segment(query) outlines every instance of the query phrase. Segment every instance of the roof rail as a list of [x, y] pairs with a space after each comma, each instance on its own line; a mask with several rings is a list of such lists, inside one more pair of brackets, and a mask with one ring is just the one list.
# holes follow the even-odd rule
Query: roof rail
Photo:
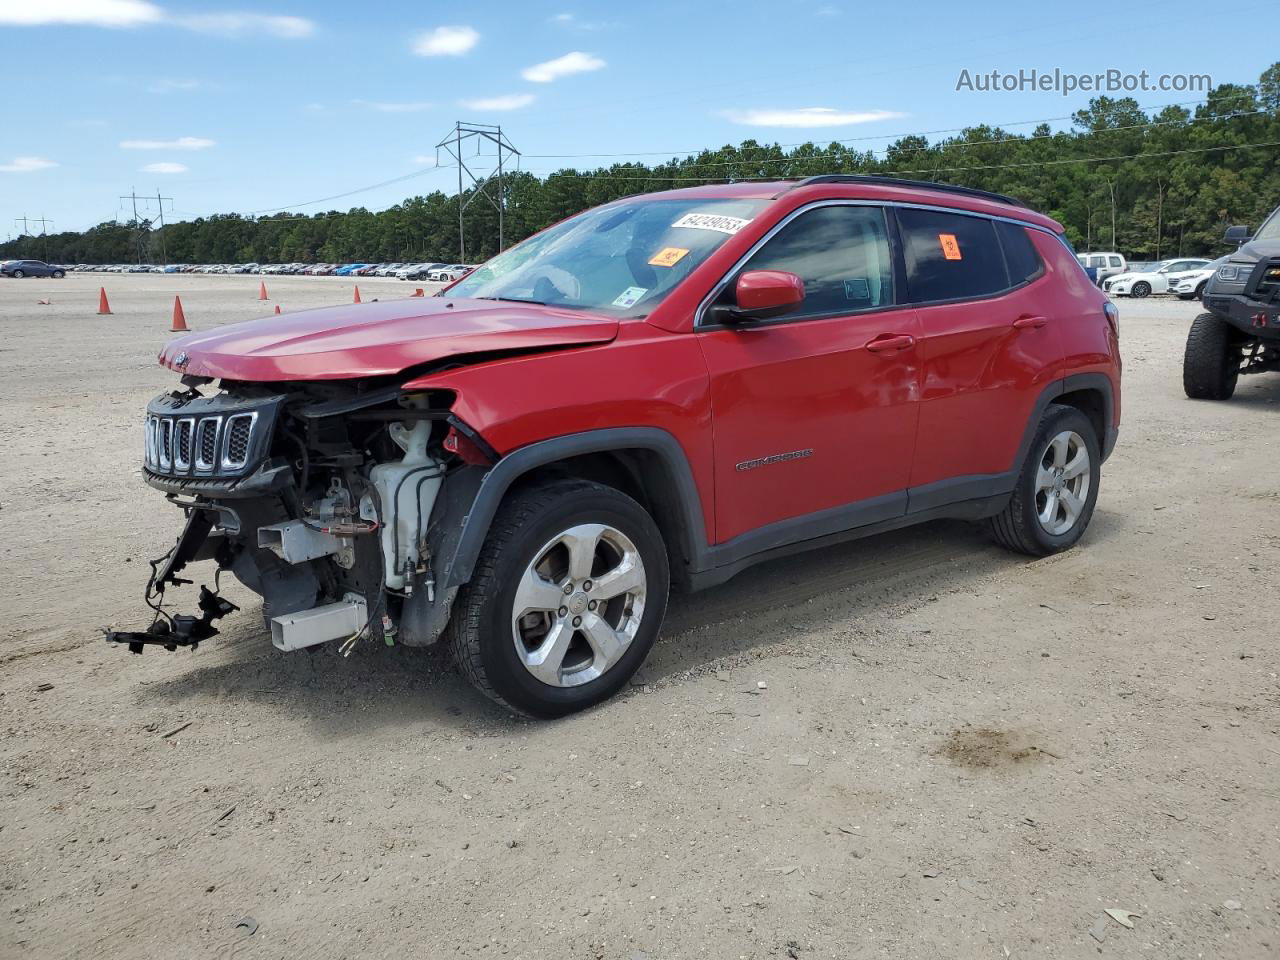
[[872, 175], [858, 175], [828, 174], [808, 177], [797, 181], [788, 190], [815, 184], [834, 183], [861, 184], [926, 189], [975, 197], [987, 200], [1016, 206], [1025, 207], [1024, 203], [1012, 197], [989, 191], [945, 183]]

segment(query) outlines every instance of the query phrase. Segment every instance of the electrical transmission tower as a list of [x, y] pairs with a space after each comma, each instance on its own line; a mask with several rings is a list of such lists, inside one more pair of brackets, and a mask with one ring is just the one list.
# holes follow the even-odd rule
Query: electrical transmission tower
[[41, 235], [43, 238], [44, 258], [47, 263], [48, 259], [47, 227], [53, 224], [53, 220], [49, 220], [42, 216], [38, 218], [30, 218], [23, 216], [14, 220], [15, 225], [21, 222], [22, 226], [22, 231], [19, 237], [26, 236], [34, 240], [34, 235], [30, 232], [29, 221], [41, 224]]
[[[137, 205], [139, 198], [148, 204], [151, 198], [147, 196], [139, 197], [135, 190], [131, 190], [131, 195], [118, 197], [120, 200], [131, 199], [132, 206], [135, 250], [138, 264], [143, 263], [144, 259], [150, 259], [150, 250], [149, 245], [151, 222], [150, 218], [145, 221], [139, 219]], [[159, 219], [161, 227], [161, 236], [162, 256], [167, 262], [167, 252], [165, 248], [163, 213], [163, 202], [169, 201], [172, 209], [172, 198], [162, 197], [157, 189], [156, 199], [159, 206]]]
[[[455, 123], [454, 131], [437, 144], [437, 157], [442, 148], [452, 157], [458, 168], [458, 196], [459, 262], [466, 262], [465, 227], [465, 209], [479, 196], [484, 196], [496, 209], [498, 217], [499, 251], [505, 246], [504, 218], [505, 208], [505, 197], [503, 181], [504, 171], [514, 157], [517, 163], [521, 154], [505, 137], [500, 125], [459, 122]], [[479, 156], [486, 141], [494, 146], [496, 153], [496, 166], [486, 174], [473, 171], [464, 158], [464, 143], [469, 147], [471, 141], [475, 141], [475, 156]], [[464, 196], [464, 173], [470, 178], [472, 189], [469, 196]]]

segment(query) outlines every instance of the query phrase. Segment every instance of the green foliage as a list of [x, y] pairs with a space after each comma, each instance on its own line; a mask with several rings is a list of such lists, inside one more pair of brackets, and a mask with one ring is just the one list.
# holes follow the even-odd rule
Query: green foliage
[[[1257, 225], [1280, 201], [1280, 65], [1265, 70], [1256, 86], [1220, 85], [1193, 111], [1174, 105], [1148, 116], [1132, 98], [1097, 97], [1072, 115], [1073, 130], [1054, 133], [1045, 123], [1022, 135], [981, 124], [932, 143], [922, 136], [904, 136], [880, 152], [862, 151], [841, 143], [784, 148], [750, 140], [655, 164], [621, 163], [591, 170], [563, 169], [542, 178], [519, 172], [505, 178], [505, 234], [508, 245], [588, 207], [633, 194], [728, 180], [797, 178], [822, 173], [881, 174], [962, 184], [1012, 195], [1059, 220], [1078, 249], [1116, 249], [1135, 259], [1226, 253], [1221, 234], [1230, 223]], [[258, 218], [229, 214], [169, 224], [160, 231], [143, 224], [104, 223], [83, 232], [48, 236], [49, 259], [65, 263], [132, 262], [141, 236], [148, 258], [178, 263], [248, 262], [451, 261], [458, 257], [458, 199], [435, 191], [375, 213], [363, 208], [308, 215], [287, 213]], [[498, 252], [498, 217], [491, 204], [478, 197], [466, 210], [466, 261], [479, 262]], [[0, 246], [0, 258], [41, 256], [44, 238], [23, 237]]]

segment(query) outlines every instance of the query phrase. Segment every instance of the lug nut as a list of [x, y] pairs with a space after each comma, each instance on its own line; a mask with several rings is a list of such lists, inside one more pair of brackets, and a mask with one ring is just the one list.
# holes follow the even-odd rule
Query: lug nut
[[590, 591], [592, 588], [592, 581], [586, 580], [583, 585], [583, 591]]
[[596, 601], [593, 600], [588, 603], [588, 610], [595, 610], [597, 605]]
[[561, 606], [558, 610], [558, 615], [562, 617], [566, 615], [568, 611], [566, 607]]
[[565, 584], [563, 591], [565, 595], [570, 595], [573, 591], [573, 586], [572, 582], [570, 582]]
[[582, 617], [574, 617], [572, 622], [573, 626], [577, 627], [581, 626], [582, 621]]

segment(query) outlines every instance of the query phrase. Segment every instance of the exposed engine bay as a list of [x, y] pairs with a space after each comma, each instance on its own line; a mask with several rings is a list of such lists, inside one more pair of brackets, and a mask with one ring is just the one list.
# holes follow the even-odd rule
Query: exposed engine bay
[[[498, 455], [450, 411], [454, 396], [446, 390], [405, 394], [395, 382], [248, 383], [187, 376], [182, 388], [157, 397], [148, 405], [144, 432], [143, 478], [185, 513], [186, 523], [172, 550], [153, 562], [145, 597], [156, 618], [144, 631], [107, 631], [107, 638], [140, 653], [150, 643], [170, 650], [194, 646], [218, 633], [213, 622], [238, 608], [219, 595], [219, 580], [226, 571], [263, 598], [263, 616], [275, 647], [288, 651], [340, 639], [346, 653], [364, 638], [418, 646], [435, 642], [446, 625], [454, 591], [436, 591], [436, 558], [449, 536], [439, 507], [441, 489], [449, 477], [481, 473]], [[215, 561], [214, 587], [201, 586], [197, 615], [169, 613], [165, 591], [192, 582], [178, 576], [191, 562]]]

